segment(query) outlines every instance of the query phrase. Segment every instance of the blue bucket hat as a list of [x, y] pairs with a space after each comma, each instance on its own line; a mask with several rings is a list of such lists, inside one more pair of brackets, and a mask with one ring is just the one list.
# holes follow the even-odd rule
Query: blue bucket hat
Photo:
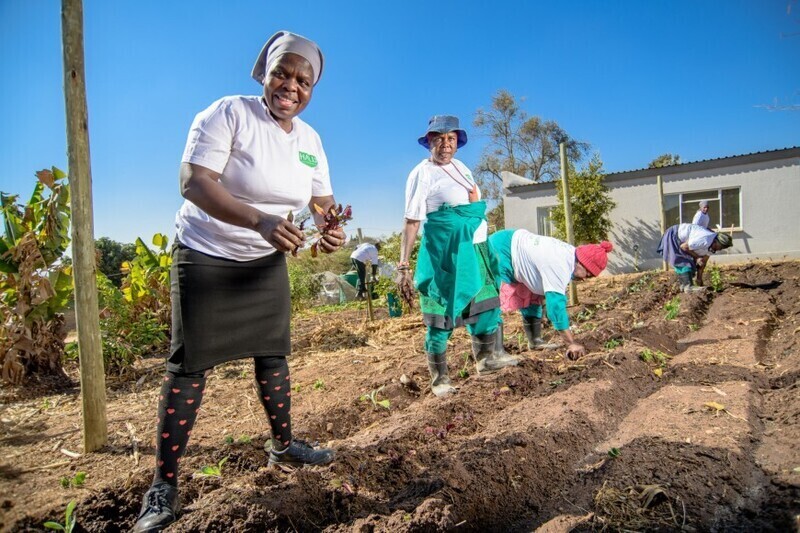
[[435, 115], [429, 120], [427, 132], [418, 139], [419, 144], [427, 149], [431, 149], [426, 136], [431, 132], [440, 133], [457, 132], [457, 148], [463, 147], [467, 142], [467, 132], [459, 127], [459, 118], [449, 115]]

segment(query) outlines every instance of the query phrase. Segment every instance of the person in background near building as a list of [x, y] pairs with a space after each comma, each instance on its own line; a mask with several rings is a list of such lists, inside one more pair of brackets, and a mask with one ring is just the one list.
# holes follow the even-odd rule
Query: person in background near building
[[[467, 143], [467, 137], [456, 116], [438, 115], [430, 119], [426, 133], [417, 142], [430, 151], [430, 156], [417, 165], [408, 176], [406, 187], [405, 218], [398, 269], [401, 294], [412, 295], [414, 284], [419, 291], [423, 318], [427, 328], [425, 341], [432, 391], [438, 397], [455, 392], [449, 377], [446, 356], [447, 342], [455, 327], [465, 325], [472, 338], [472, 348], [478, 374], [490, 373], [519, 363], [517, 359], [498, 351], [499, 295], [495, 281], [496, 259], [491, 256], [487, 243], [486, 205], [469, 169], [454, 157], [456, 151]], [[409, 262], [421, 220], [425, 220], [423, 236], [418, 255], [416, 275], [412, 276]]]
[[366, 285], [366, 262], [369, 261], [371, 265], [371, 272], [373, 279], [377, 276], [379, 264], [378, 253], [381, 247], [380, 243], [373, 244], [371, 243], [362, 243], [354, 250], [350, 256], [352, 264], [358, 275], [357, 296], [358, 300], [364, 299], [368, 293]]
[[[180, 169], [180, 188], [185, 200], [176, 217], [177, 234], [171, 270], [172, 340], [158, 405], [154, 478], [133, 529], [137, 532], [158, 532], [177, 520], [179, 465], [205, 393], [206, 379], [215, 365], [251, 356], [254, 360], [255, 386], [271, 429], [272, 444], [267, 463], [294, 466], [329, 464], [334, 458], [333, 449], [317, 449], [293, 437], [290, 414], [291, 386], [286, 356], [290, 353], [290, 292], [285, 253], [304, 245], [304, 233], [286, 218], [308, 205], [318, 225], [324, 222], [311, 206], [315, 204], [326, 210], [335, 205], [327, 163], [320, 138], [298, 115], [307, 107], [323, 67], [323, 54], [312, 40], [282, 30], [268, 39], [253, 68], [252, 77], [263, 86], [261, 96], [232, 96], [222, 98], [197, 115], [190, 130]], [[317, 248], [326, 253], [338, 250], [345, 241], [345, 233], [339, 229], [322, 234]], [[252, 387], [245, 383], [242, 393]]]
[[699, 202], [699, 208], [693, 217], [692, 224], [698, 225], [702, 227], [707, 229], [710, 222], [710, 218], [708, 214], [709, 207], [707, 201], [704, 200]]
[[[714, 232], [695, 224], [683, 223], [669, 227], [663, 235], [657, 251], [669, 265], [673, 267], [679, 282], [680, 287], [683, 292], [690, 292], [704, 290], [703, 283], [703, 272], [709, 257], [718, 251], [732, 246], [732, 237], [727, 234]], [[698, 286], [693, 286], [693, 279], [696, 275]]]
[[523, 229], [507, 229], [496, 232], [489, 237], [490, 246], [499, 259], [499, 278], [501, 282], [501, 303], [503, 311], [520, 310], [529, 349], [554, 349], [560, 345], [547, 343], [541, 338], [542, 322], [542, 302], [546, 303], [547, 315], [555, 330], [559, 332], [567, 346], [566, 355], [571, 359], [576, 359], [586, 353], [584, 347], [576, 341], [569, 327], [566, 292], [570, 282], [598, 276], [606, 267], [608, 259], [607, 254], [614, 248], [610, 242], [604, 241], [599, 244], [587, 244], [576, 247], [554, 238], [537, 235]]

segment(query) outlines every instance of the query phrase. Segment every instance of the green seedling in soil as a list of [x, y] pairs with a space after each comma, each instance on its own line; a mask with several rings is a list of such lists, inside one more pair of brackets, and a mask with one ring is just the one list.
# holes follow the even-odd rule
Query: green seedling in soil
[[607, 340], [604, 346], [606, 350], [612, 350], [617, 347], [622, 346], [624, 340], [620, 339], [612, 338], [612, 339]]
[[689, 330], [693, 332], [697, 331], [700, 329], [700, 325], [698, 324], [689, 324]]
[[325, 384], [323, 380], [321, 379], [316, 379], [312, 386], [313, 391], [314, 390], [321, 390], [325, 388]]
[[68, 533], [72, 533], [76, 524], [76, 518], [73, 513], [77, 503], [74, 499], [68, 503], [65, 512], [65, 521], [63, 525], [61, 523], [50, 521], [44, 523], [43, 525], [45, 528], [64, 532]]
[[608, 456], [612, 458], [617, 458], [621, 455], [621, 451], [617, 448], [616, 447], [612, 447], [612, 448], [608, 450]]
[[680, 309], [680, 296], [676, 296], [664, 305], [664, 309], [666, 312], [665, 316], [666, 320], [674, 320], [678, 316]]
[[672, 357], [663, 352], [658, 350], [652, 350], [648, 348], [645, 348], [640, 355], [640, 357], [643, 361], [648, 363], [653, 362], [657, 363], [662, 368], [666, 366], [666, 361]]
[[193, 477], [206, 478], [212, 477], [221, 478], [223, 470], [223, 465], [228, 461], [229, 457], [226, 456], [215, 465], [205, 466], [198, 471], [194, 473]]
[[469, 354], [466, 354], [463, 356], [464, 360], [464, 364], [458, 372], [459, 377], [465, 379], [470, 376], [468, 369], [471, 359]]
[[292, 388], [293, 392], [298, 393], [301, 391], [301, 385], [297, 384], [295, 384]]
[[60, 483], [62, 487], [66, 489], [72, 487], [78, 488], [84, 485], [87, 474], [82, 471], [78, 471], [73, 477], [65, 476], [60, 479]]
[[230, 445], [234, 443], [234, 439], [233, 435], [225, 435], [224, 439], [224, 443], [228, 445]]
[[595, 312], [593, 309], [586, 308], [580, 312], [575, 318], [579, 321], [584, 321], [588, 320], [594, 316]]
[[248, 435], [244, 434], [241, 434], [236, 440], [237, 443], [242, 444], [249, 444], [252, 442], [252, 438]]
[[369, 392], [359, 397], [360, 401], [365, 401], [369, 400], [372, 404], [373, 408], [382, 407], [386, 409], [390, 409], [390, 401], [387, 399], [382, 400], [378, 400], [378, 394], [383, 390], [384, 386], [382, 386]]
[[562, 379], [558, 380], [552, 381], [549, 383], [550, 386], [554, 388], [564, 383], [564, 380]]
[[721, 272], [718, 266], [714, 265], [710, 270], [710, 277], [711, 287], [714, 292], [721, 292], [724, 284]]

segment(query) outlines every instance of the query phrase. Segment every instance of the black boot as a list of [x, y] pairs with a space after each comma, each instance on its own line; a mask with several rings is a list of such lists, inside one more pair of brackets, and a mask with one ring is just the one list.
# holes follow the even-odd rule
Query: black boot
[[706, 287], [693, 286], [693, 277], [691, 272], [685, 272], [677, 275], [681, 291], [686, 293], [691, 292], [703, 291]]
[[488, 334], [472, 335], [472, 349], [473, 355], [476, 361], [476, 368], [478, 375], [482, 375], [494, 372], [508, 366], [516, 366], [519, 362], [517, 359], [511, 356], [504, 351], [499, 352], [497, 346], [503, 342], [497, 339], [502, 330], [499, 326], [494, 332]]
[[528, 342], [528, 348], [537, 350], [554, 349], [558, 348], [561, 345], [557, 343], [547, 343], [541, 338], [542, 324], [542, 319], [540, 318], [523, 316], [523, 326]]
[[436, 354], [427, 352], [427, 360], [430, 374], [431, 374], [431, 392], [438, 397], [443, 397], [453, 393], [457, 392], [457, 389], [451, 385], [447, 364], [446, 353]]
[[334, 450], [326, 448], [315, 449], [308, 443], [299, 439], [294, 439], [288, 447], [283, 450], [276, 451], [275, 447], [270, 450], [268, 465], [271, 466], [276, 464], [294, 467], [301, 467], [305, 465], [325, 465], [330, 463], [334, 460], [335, 454]]
[[176, 520], [176, 516], [179, 507], [178, 488], [165, 482], [159, 482], [152, 485], [149, 490], [145, 493], [141, 510], [137, 520], [132, 531], [135, 533], [156, 533], [161, 531]]

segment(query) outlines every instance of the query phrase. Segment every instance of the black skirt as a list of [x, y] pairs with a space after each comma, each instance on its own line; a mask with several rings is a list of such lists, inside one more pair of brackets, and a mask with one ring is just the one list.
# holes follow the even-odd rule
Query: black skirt
[[290, 355], [290, 291], [285, 254], [277, 253], [256, 260], [241, 262], [209, 256], [177, 243], [173, 249], [171, 272], [172, 332], [170, 356], [167, 361], [167, 369], [172, 372], [191, 373], [209, 369], [221, 363], [246, 357], [285, 356]]

